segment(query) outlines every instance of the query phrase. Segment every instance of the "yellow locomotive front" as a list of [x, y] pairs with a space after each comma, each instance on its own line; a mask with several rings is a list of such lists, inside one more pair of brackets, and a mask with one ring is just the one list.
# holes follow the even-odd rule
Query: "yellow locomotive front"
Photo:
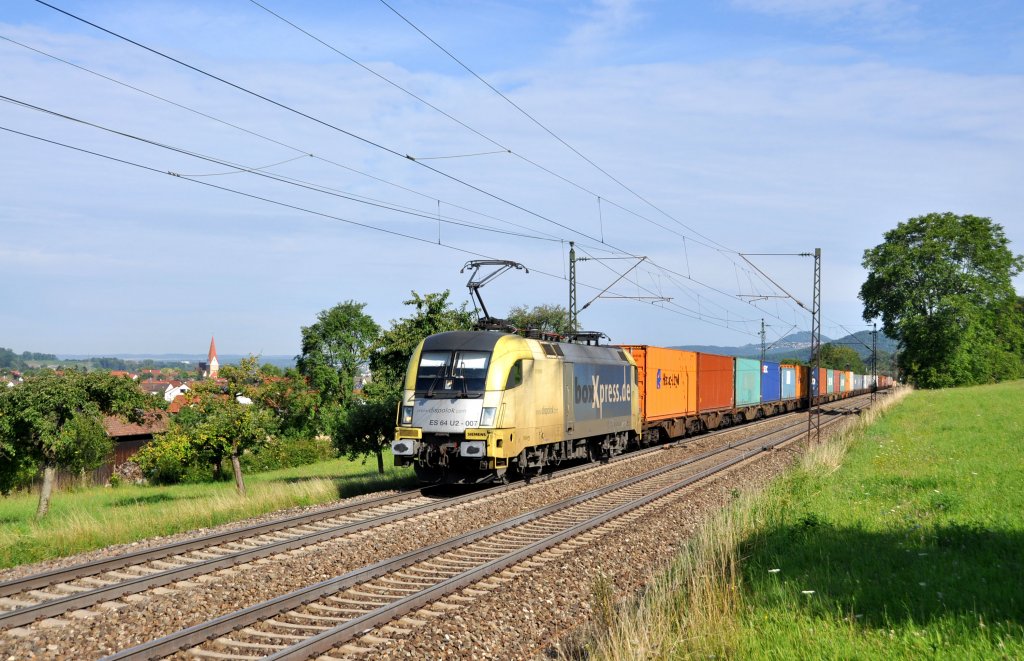
[[429, 336], [416, 348], [407, 371], [392, 449], [396, 465], [413, 464], [420, 480], [430, 482], [478, 483], [538, 473], [546, 466], [573, 459], [593, 459], [621, 452], [640, 429], [639, 404], [634, 395], [636, 372], [632, 359], [616, 348], [549, 343], [498, 332], [458, 331]]

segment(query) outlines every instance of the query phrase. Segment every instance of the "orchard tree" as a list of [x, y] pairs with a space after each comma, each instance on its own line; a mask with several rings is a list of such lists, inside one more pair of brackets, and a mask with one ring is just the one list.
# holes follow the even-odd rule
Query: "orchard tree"
[[277, 429], [282, 436], [293, 437], [306, 437], [315, 435], [319, 421], [317, 393], [311, 390], [302, 375], [295, 368], [290, 368], [279, 376], [269, 376], [264, 374], [264, 383], [257, 388], [254, 394], [254, 402], [272, 413], [277, 418]]
[[359, 456], [374, 454], [377, 460], [378, 473], [384, 473], [383, 448], [390, 440], [395, 426], [396, 405], [392, 406], [390, 401], [367, 398], [361, 399], [347, 410], [332, 434], [332, 439], [336, 447], [345, 452], [349, 459], [354, 459]]
[[47, 372], [26, 379], [21, 384], [0, 393], [0, 492], [7, 493], [29, 470], [42, 468], [43, 480], [36, 517], [41, 519], [48, 512], [56, 471], [60, 469], [77, 472], [97, 468], [113, 449], [113, 443], [102, 425], [104, 415], [117, 415], [132, 422], [141, 423], [147, 411], [159, 407], [163, 402], [146, 394], [130, 379], [99, 372], [88, 374], [70, 369], [62, 374]]
[[899, 341], [898, 367], [908, 380], [922, 387], [944, 387], [990, 382], [1024, 375], [1024, 321], [1011, 280], [1024, 269], [1024, 257], [1012, 253], [1002, 227], [987, 218], [945, 212], [911, 218], [885, 234], [885, 242], [864, 252], [863, 265], [869, 274], [858, 295], [864, 303], [864, 320], [881, 318], [885, 334]]
[[240, 367], [226, 366], [221, 373], [226, 374], [227, 386], [212, 380], [199, 381], [188, 394], [188, 404], [172, 419], [167, 432], [156, 439], [136, 455], [136, 459], [146, 475], [173, 482], [181, 478], [187, 465], [207, 463], [213, 466], [215, 477], [219, 477], [221, 462], [225, 457], [229, 458], [237, 492], [244, 496], [246, 491], [240, 458], [247, 451], [258, 451], [276, 430], [277, 422], [272, 412], [256, 403], [257, 399], [258, 378], [254, 360], [244, 359]]
[[[380, 327], [364, 310], [366, 304], [348, 300], [318, 314], [317, 321], [310, 326], [302, 328], [302, 352], [297, 358], [297, 366], [301, 374], [306, 377], [312, 389], [318, 392], [321, 405], [321, 414], [326, 410], [344, 410], [353, 401], [355, 378], [361, 365], [368, 360], [370, 352], [380, 333]], [[329, 422], [325, 419], [321, 424], [321, 430], [329, 430]]]

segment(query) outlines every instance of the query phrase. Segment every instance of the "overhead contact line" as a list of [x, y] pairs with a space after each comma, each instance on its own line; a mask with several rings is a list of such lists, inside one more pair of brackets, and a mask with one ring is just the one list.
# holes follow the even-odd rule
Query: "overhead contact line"
[[[522, 229], [534, 231], [532, 228], [445, 200], [335, 161], [318, 154], [252, 130], [130, 84], [0, 34], [0, 39], [128, 89], [139, 93], [273, 144], [289, 149], [301, 155], [356, 174], [414, 195], [458, 209], [477, 216]], [[366, 199], [384, 204], [390, 204], [398, 208], [410, 208], [367, 197]], [[554, 235], [538, 230], [534, 230], [554, 239], [561, 240]], [[331, 190], [339, 190], [327, 187], [321, 187]], [[355, 197], [365, 197], [350, 193]]]
[[[433, 172], [502, 203], [506, 204], [527, 214], [598, 243], [604, 243], [598, 238], [534, 211], [453, 175], [447, 173], [375, 141], [338, 126], [216, 75], [95, 23], [43, 0], [35, 0], [40, 4], [80, 22], [167, 60], [247, 94], [376, 148], [403, 159], [411, 161]], [[633, 194], [682, 226], [687, 227], [651, 203], [624, 184], [613, 177], [573, 148], [481, 78], [479, 79], [564, 144]], [[381, 0], [384, 4], [443, 50], [443, 48], [389, 5]], [[445, 50], [447, 54], [478, 78], [477, 74]], [[695, 233], [717, 245], [721, 244], [689, 228]], [[754, 304], [734, 296], [729, 296], [749, 305]], [[410, 236], [387, 230], [380, 230], [402, 236]], [[428, 241], [433, 244], [442, 245], [440, 241]], [[626, 250], [616, 249], [625, 254], [631, 254]], [[468, 254], [479, 254], [457, 249]], [[249, 195], [257, 199], [265, 199], [258, 196]], [[362, 224], [341, 219], [358, 225]]]
[[[385, 0], [378, 0], [387, 8], [480, 82], [553, 138], [635, 197], [670, 220], [714, 245], [712, 246], [698, 241], [694, 242], [725, 254], [739, 254], [739, 252], [701, 233], [679, 220], [610, 173], [570, 144], [527, 111], [508, 97], [414, 23]], [[523, 158], [532, 164], [593, 195], [597, 194], [529, 160]], [[619, 205], [609, 200], [605, 200], [624, 211], [658, 226], [667, 229], [645, 217]], [[764, 311], [750, 301], [741, 301], [759, 310]], [[737, 262], [730, 257], [730, 261], [738, 266]], [[730, 295], [733, 299], [738, 297]]]
[[387, 153], [415, 164], [470, 189], [530, 215], [596, 242], [601, 242], [598, 238], [529, 209], [503, 197], [441, 170], [373, 140], [352, 132], [293, 107], [223, 78], [141, 43], [42, 0], [34, 0], [38, 3], [112, 36], [223, 84], [282, 109], [350, 137]]

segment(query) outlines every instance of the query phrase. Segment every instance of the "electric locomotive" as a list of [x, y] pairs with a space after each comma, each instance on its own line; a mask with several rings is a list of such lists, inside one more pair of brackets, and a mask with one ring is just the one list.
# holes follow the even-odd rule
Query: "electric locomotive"
[[481, 483], [539, 474], [545, 466], [576, 459], [598, 460], [622, 453], [642, 432], [636, 364], [628, 352], [616, 347], [551, 342], [495, 331], [454, 331], [428, 336], [414, 350], [405, 379], [392, 451], [397, 465], [413, 464], [419, 479], [426, 482]]

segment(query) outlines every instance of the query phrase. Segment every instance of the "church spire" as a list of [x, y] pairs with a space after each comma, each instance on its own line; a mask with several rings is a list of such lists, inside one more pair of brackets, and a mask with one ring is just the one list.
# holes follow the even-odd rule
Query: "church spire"
[[208, 374], [209, 378], [217, 378], [219, 371], [219, 363], [216, 352], [214, 337], [212, 336], [209, 350], [207, 363], [208, 367]]

